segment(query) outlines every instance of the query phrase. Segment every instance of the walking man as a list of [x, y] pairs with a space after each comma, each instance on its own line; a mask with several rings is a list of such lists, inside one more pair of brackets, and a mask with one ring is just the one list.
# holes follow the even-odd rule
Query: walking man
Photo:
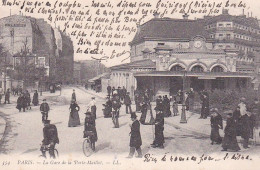
[[76, 97], [75, 90], [74, 88], [73, 91], [71, 101], [76, 101]]
[[126, 109], [126, 114], [129, 114], [128, 109], [130, 111], [130, 115], [132, 113], [131, 104], [132, 104], [131, 101], [129, 94], [129, 92], [127, 92], [125, 98], [124, 97], [124, 102]]
[[97, 110], [96, 105], [95, 97], [90, 98], [92, 99], [88, 105], [87, 108], [88, 111], [90, 108], [92, 116], [95, 120], [96, 118], [96, 108]]
[[40, 105], [40, 109], [42, 116], [42, 122], [45, 122], [43, 121], [48, 119], [48, 113], [50, 109], [48, 103], [47, 104], [46, 99], [43, 99], [43, 103]]
[[10, 89], [8, 88], [5, 94], [5, 100], [4, 104], [6, 104], [8, 102], [9, 105], [10, 103]]
[[134, 111], [131, 115], [132, 124], [130, 126], [131, 130], [130, 135], [130, 152], [128, 157], [126, 158], [132, 158], [135, 152], [135, 150], [137, 151], [138, 155], [137, 157], [140, 158], [142, 158], [142, 153], [141, 148], [142, 142], [140, 130], [140, 124], [138, 120], [135, 118], [137, 117]]

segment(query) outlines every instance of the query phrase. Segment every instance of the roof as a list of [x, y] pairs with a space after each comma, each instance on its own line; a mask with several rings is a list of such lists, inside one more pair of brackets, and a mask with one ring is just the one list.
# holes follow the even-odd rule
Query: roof
[[101, 74], [93, 78], [88, 80], [88, 82], [93, 82], [99, 79], [104, 78], [108, 78], [110, 75], [110, 73], [104, 73], [102, 74]]
[[207, 24], [209, 24], [217, 22], [232, 21], [239, 24], [250, 27], [257, 29], [259, 29], [259, 27], [257, 19], [252, 17], [246, 17], [245, 15], [235, 16], [227, 14], [222, 14], [217, 16], [207, 17], [206, 20]]
[[136, 68], [140, 67], [145, 68], [156, 68], [156, 63], [149, 59], [144, 59], [146, 60], [140, 60], [129, 63], [119, 65], [111, 67], [111, 69], [123, 69]]
[[[205, 79], [221, 77], [243, 77], [248, 78], [253, 76], [252, 74], [236, 72], [185, 72], [187, 77], [200, 77], [200, 79]], [[177, 76], [182, 77], [184, 74], [184, 72], [180, 71], [152, 71], [148, 72], [144, 72], [136, 73], [133, 75], [136, 77], [148, 77], [146, 76], [155, 77], [160, 77], [164, 76], [168, 77]]]
[[146, 39], [165, 39], [163, 40], [170, 39], [176, 39], [189, 40], [196, 36], [202, 36], [207, 39], [211, 39], [208, 32], [205, 30], [204, 25], [205, 25], [204, 20], [194, 20], [182, 19], [160, 18], [154, 18], [149, 21], [145, 23], [140, 26], [140, 31], [138, 31], [133, 40], [130, 44], [135, 44], [143, 41]]

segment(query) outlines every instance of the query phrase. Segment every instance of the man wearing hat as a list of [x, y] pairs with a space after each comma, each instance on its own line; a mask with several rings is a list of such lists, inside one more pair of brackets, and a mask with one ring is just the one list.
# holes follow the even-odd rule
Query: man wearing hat
[[126, 114], [129, 114], [128, 109], [130, 112], [131, 113], [132, 113], [131, 104], [132, 104], [131, 101], [129, 94], [129, 92], [127, 92], [125, 97], [124, 98], [124, 102], [126, 109]]
[[113, 108], [112, 115], [112, 119], [114, 126], [114, 128], [119, 128], [119, 120], [118, 122], [120, 108], [121, 106], [121, 104], [119, 96], [120, 95], [114, 94], [114, 96], [112, 100], [112, 110]]
[[43, 158], [44, 157], [46, 157], [46, 149], [44, 148], [48, 147], [49, 144], [50, 146], [49, 153], [51, 157], [55, 159], [54, 151], [56, 143], [57, 144], [59, 144], [59, 141], [57, 129], [55, 125], [51, 124], [50, 125], [50, 120], [45, 120], [43, 121], [44, 123], [43, 134], [44, 138], [42, 142], [42, 145], [40, 150], [41, 150]]
[[47, 104], [46, 99], [43, 99], [43, 102], [40, 106], [40, 110], [42, 114], [42, 121], [49, 119], [48, 118], [48, 113], [50, 109], [48, 103]]
[[97, 136], [96, 125], [95, 120], [92, 116], [90, 111], [89, 113], [88, 111], [84, 114], [86, 115], [85, 119], [84, 128], [84, 133], [83, 131], [84, 135], [83, 138], [90, 137], [91, 145], [91, 146], [94, 152], [95, 150], [95, 142], [97, 142]]
[[88, 105], [87, 108], [87, 110], [91, 109], [92, 116], [93, 116], [95, 120], [96, 118], [96, 104], [95, 97], [90, 98], [92, 99]]
[[142, 157], [142, 153], [141, 149], [142, 141], [140, 131], [140, 124], [138, 120], [135, 118], [137, 117], [135, 112], [134, 111], [131, 115], [132, 124], [130, 126], [131, 130], [130, 135], [130, 152], [128, 157], [126, 158], [132, 158], [135, 152], [135, 150], [137, 151], [138, 155], [137, 157], [140, 158]]

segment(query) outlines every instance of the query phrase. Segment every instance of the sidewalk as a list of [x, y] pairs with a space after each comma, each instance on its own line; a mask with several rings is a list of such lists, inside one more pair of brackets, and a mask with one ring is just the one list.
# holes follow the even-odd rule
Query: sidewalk
[[[4, 118], [3, 118], [1, 114], [3, 113], [1, 111], [0, 114], [0, 145], [2, 143], [2, 139], [6, 128], [6, 122]], [[2, 103], [1, 106], [0, 107], [2, 107]]]

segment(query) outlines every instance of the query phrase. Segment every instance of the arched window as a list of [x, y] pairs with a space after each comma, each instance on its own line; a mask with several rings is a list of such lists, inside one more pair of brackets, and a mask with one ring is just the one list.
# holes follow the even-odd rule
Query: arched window
[[220, 66], [216, 66], [212, 68], [211, 72], [224, 72], [224, 69]]
[[179, 65], [176, 65], [172, 67], [170, 71], [181, 71], [185, 69], [183, 67]]
[[191, 72], [203, 72], [204, 70], [202, 66], [198, 65], [197, 65], [193, 67], [192, 66]]

